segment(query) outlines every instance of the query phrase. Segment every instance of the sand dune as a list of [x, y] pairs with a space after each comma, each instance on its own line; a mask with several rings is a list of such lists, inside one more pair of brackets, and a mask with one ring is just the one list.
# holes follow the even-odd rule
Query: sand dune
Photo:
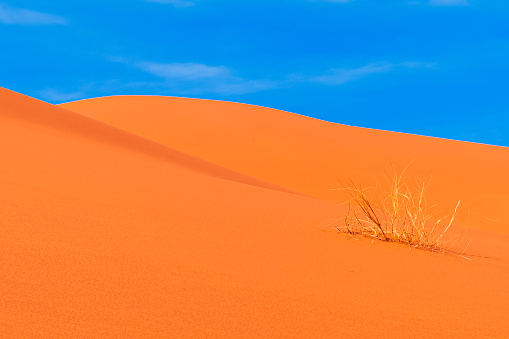
[[[155, 139], [150, 134], [115, 127], [4, 89], [0, 89], [0, 227], [0, 333], [5, 337], [385, 337], [441, 336], [454, 337], [505, 337], [509, 335], [508, 310], [509, 259], [506, 235], [473, 230], [476, 245], [470, 249], [471, 260], [367, 240], [354, 240], [330, 230], [327, 221], [341, 213], [341, 209], [317, 188], [306, 190], [216, 161], [212, 165], [207, 158]], [[253, 162], [269, 173], [252, 148], [246, 150], [241, 165], [253, 150]], [[194, 138], [206, 148], [207, 139], [198, 139], [195, 128], [188, 126], [189, 140]], [[166, 125], [161, 133], [186, 133], [182, 126], [171, 129]], [[229, 123], [220, 116], [216, 124], [206, 123], [208, 130]], [[299, 117], [303, 129], [308, 123], [312, 131], [315, 121]], [[282, 188], [312, 194], [315, 198], [287, 192]], [[225, 147], [224, 159], [237, 155]], [[281, 169], [274, 169], [274, 178], [283, 177]], [[260, 113], [260, 130], [265, 124], [264, 113]], [[218, 114], [214, 103], [209, 102], [211, 113]], [[152, 112], [148, 104], [143, 112]], [[138, 116], [140, 126], [145, 118]]]
[[330, 189], [337, 187], [337, 178], [343, 179], [349, 177], [365, 186], [374, 184], [373, 176], [378, 177], [393, 166], [400, 170], [411, 164], [407, 172], [409, 180], [419, 179], [424, 180], [432, 179], [428, 198], [445, 210], [451, 210], [460, 199], [463, 212], [460, 216], [461, 222], [471, 228], [489, 230], [509, 234], [509, 215], [506, 210], [509, 205], [509, 179], [509, 148], [463, 142], [354, 127], [330, 123], [282, 111], [237, 103], [168, 97], [140, 96], [118, 96], [85, 100], [63, 104], [65, 108], [107, 123], [230, 169], [319, 198], [341, 201], [347, 199], [343, 193]]
[[253, 178], [213, 164], [143, 138], [85, 117], [37, 100], [25, 100], [28, 98], [13, 92], [9, 93], [4, 89], [2, 94], [3, 118], [17, 120], [49, 130], [55, 130], [95, 142], [101, 142], [127, 150], [169, 161], [173, 165], [215, 177], [247, 184], [294, 193], [291, 190]]

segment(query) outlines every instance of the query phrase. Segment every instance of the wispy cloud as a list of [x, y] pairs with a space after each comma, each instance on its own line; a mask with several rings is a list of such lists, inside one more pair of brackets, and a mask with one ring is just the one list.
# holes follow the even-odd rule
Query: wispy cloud
[[[197, 88], [197, 93], [204, 92], [208, 92], [220, 94], [231, 95], [239, 95], [264, 91], [280, 87], [280, 83], [275, 81], [267, 80], [247, 80], [240, 78], [236, 78], [229, 81], [221, 83], [217, 83], [210, 87], [206, 86], [201, 88]], [[193, 91], [189, 91], [189, 93], [193, 93]]]
[[35, 96], [43, 100], [53, 103], [61, 103], [81, 99], [99, 96], [108, 95], [123, 94], [125, 90], [130, 90], [130, 86], [124, 81], [120, 79], [109, 79], [111, 80], [99, 81], [94, 81], [83, 83], [71, 89], [66, 90], [61, 88], [51, 87], [33, 92]]
[[429, 3], [430, 5], [437, 6], [464, 6], [469, 5], [469, 4], [468, 0], [430, 0]]
[[330, 70], [328, 74], [323, 75], [311, 78], [312, 81], [319, 82], [328, 85], [338, 85], [362, 78], [371, 74], [382, 73], [391, 71], [394, 67], [394, 65], [387, 63], [373, 63], [357, 68], [351, 69], [347, 69], [335, 68]]
[[194, 6], [195, 4], [195, 2], [194, 1], [184, 0], [144, 0], [147, 2], [151, 2], [165, 4], [170, 4], [178, 8], [182, 8]]
[[382, 62], [371, 63], [361, 67], [348, 69], [344, 68], [333, 68], [326, 74], [309, 78], [310, 81], [332, 86], [340, 85], [345, 83], [363, 78], [370, 75], [391, 72], [398, 68], [405, 68], [409, 69], [416, 68], [430, 68], [434, 67], [434, 63], [412, 62], [405, 62], [397, 64]]
[[227, 78], [231, 76], [231, 72], [227, 67], [221, 66], [211, 66], [195, 63], [167, 63], [145, 62], [141, 62], [136, 65], [143, 70], [159, 77], [170, 79], [195, 80], [200, 80], [210, 78]]
[[[410, 61], [398, 63], [380, 62], [372, 63], [356, 68], [333, 68], [322, 74], [315, 74], [295, 73], [275, 79], [247, 79], [238, 75], [236, 71], [224, 65], [209, 65], [191, 62], [185, 63], [166, 63], [147, 61], [135, 61], [130, 58], [114, 56], [106, 57], [110, 62], [121, 63], [138, 69], [157, 78], [159, 80], [130, 82], [116, 85], [117, 90], [121, 88], [130, 91], [148, 90], [159, 94], [180, 95], [198, 95], [210, 93], [224, 95], [239, 95], [275, 89], [288, 88], [301, 84], [318, 83], [330, 86], [335, 86], [376, 74], [386, 73], [402, 69], [435, 68], [436, 64], [427, 62], [414, 62]], [[108, 88], [113, 87], [109, 84]]]
[[413, 1], [408, 1], [407, 4], [414, 5], [422, 5], [441, 6], [466, 6], [470, 5], [469, 1], [467, 0], [429, 0], [423, 1], [411, 0]]
[[332, 68], [327, 73], [319, 75], [291, 74], [284, 79], [276, 80], [251, 80], [236, 76], [234, 71], [224, 66], [215, 66], [193, 63], [165, 63], [143, 62], [135, 64], [139, 69], [163, 79], [161, 86], [174, 93], [189, 94], [211, 93], [236, 95], [256, 92], [279, 88], [291, 87], [300, 83], [319, 83], [330, 86], [337, 86], [372, 75], [391, 72], [400, 69], [435, 68], [435, 63], [417, 62], [408, 61], [400, 63], [381, 62], [368, 64], [357, 68]]
[[67, 19], [56, 15], [38, 12], [26, 9], [11, 7], [4, 4], [0, 4], [0, 22], [6, 24], [31, 25], [63, 25], [67, 24]]
[[86, 95], [85, 91], [80, 90], [75, 92], [64, 92], [57, 89], [51, 88], [47, 88], [43, 90], [37, 91], [38, 96], [45, 100], [52, 102], [64, 102], [84, 98]]
[[349, 3], [354, 1], [356, 0], [310, 0], [308, 1], [319, 2], [323, 2], [340, 3]]
[[179, 94], [189, 94], [212, 93], [230, 95], [238, 95], [262, 91], [274, 88], [278, 86], [277, 82], [268, 80], [251, 80], [236, 76], [232, 70], [225, 66], [213, 66], [196, 63], [167, 63], [145, 62], [141, 62], [134, 64], [137, 68], [158, 77], [162, 79], [162, 82], [150, 85], [162, 88], [166, 91]]
[[197, 63], [163, 63], [146, 61], [136, 62], [129, 58], [110, 56], [107, 60], [140, 70], [146, 74], [152, 75], [156, 79], [144, 81], [127, 81], [120, 79], [115, 79], [99, 82], [91, 82], [83, 84], [73, 90], [63, 90], [59, 88], [47, 88], [36, 92], [37, 96], [42, 99], [54, 103], [60, 103], [97, 96], [124, 94], [137, 94], [144, 93], [166, 95], [194, 96], [198, 97], [208, 94], [227, 96], [240, 95], [270, 90], [286, 88], [306, 84], [320, 84], [328, 86], [337, 86], [377, 74], [421, 68], [435, 68], [436, 64], [427, 62], [408, 62], [394, 63], [384, 62], [372, 63], [356, 68], [333, 68], [323, 74], [313, 74], [293, 73], [278, 79], [248, 79], [238, 76], [234, 70], [225, 66], [214, 66]]

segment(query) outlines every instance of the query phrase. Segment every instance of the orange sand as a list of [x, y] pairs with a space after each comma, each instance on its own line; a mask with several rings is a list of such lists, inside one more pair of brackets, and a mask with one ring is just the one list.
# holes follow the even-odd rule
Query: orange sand
[[462, 218], [469, 227], [500, 232], [509, 235], [509, 148], [484, 145], [376, 130], [348, 126], [326, 122], [282, 111], [250, 105], [226, 102], [168, 97], [146, 96], [119, 96], [85, 100], [64, 104], [63, 107], [227, 168], [319, 198], [344, 202], [345, 196], [333, 188], [338, 186], [337, 180], [351, 177], [354, 181], [369, 185], [385, 171], [390, 170], [392, 165], [400, 170], [411, 164], [407, 172], [409, 178], [427, 180], [432, 177], [429, 195], [431, 200], [439, 203], [444, 210], [452, 210], [460, 199], [463, 211]]
[[[509, 231], [501, 208], [509, 200], [503, 174], [508, 166], [508, 149], [347, 127], [259, 107], [198, 100], [150, 97], [124, 97], [87, 100], [58, 107], [0, 88], [0, 226], [0, 334], [5, 337], [427, 337], [508, 337]], [[353, 239], [330, 230], [327, 221], [343, 213], [335, 202], [334, 176], [348, 175], [363, 180], [381, 168], [387, 156], [397, 165], [419, 155], [411, 170], [423, 175], [433, 172], [436, 197], [441, 191], [444, 199], [482, 199], [472, 214], [489, 212], [501, 222], [471, 222], [471, 245], [465, 254], [473, 260], [416, 250], [399, 245]]]

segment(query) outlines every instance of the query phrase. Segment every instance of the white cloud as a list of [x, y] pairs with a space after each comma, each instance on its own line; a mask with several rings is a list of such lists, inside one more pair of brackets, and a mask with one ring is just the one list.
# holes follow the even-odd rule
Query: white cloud
[[407, 70], [421, 68], [435, 68], [437, 64], [426, 62], [414, 62], [410, 61], [398, 63], [381, 62], [368, 64], [357, 68], [332, 68], [326, 73], [321, 75], [291, 74], [283, 79], [246, 79], [235, 74], [234, 70], [224, 66], [214, 66], [196, 63], [179, 63], [133, 62], [130, 58], [120, 57], [107, 57], [108, 61], [121, 63], [138, 69], [159, 79], [153, 80], [133, 82], [116, 79], [100, 82], [85, 83], [73, 91], [64, 91], [54, 88], [48, 88], [35, 92], [43, 99], [55, 103], [65, 102], [94, 96], [146, 92], [166, 95], [199, 96], [206, 94], [231, 95], [241, 95], [275, 89], [288, 88], [296, 85], [310, 83], [319, 83], [324, 85], [335, 86], [358, 80], [371, 75], [406, 69]]
[[25, 9], [11, 7], [0, 3], [0, 22], [6, 24], [33, 25], [63, 25], [67, 24], [67, 19], [56, 15], [43, 13]]
[[178, 8], [182, 8], [194, 6], [195, 4], [195, 2], [187, 0], [144, 0], [147, 2], [151, 2], [165, 4], [170, 4]]
[[[286, 88], [305, 83], [319, 83], [331, 86], [339, 85], [375, 74], [391, 72], [400, 69], [435, 68], [435, 63], [410, 61], [399, 63], [392, 63], [384, 62], [372, 63], [356, 68], [332, 68], [326, 73], [322, 75], [298, 73], [290, 74], [284, 78], [275, 80], [265, 79], [246, 79], [237, 75], [235, 71], [225, 66], [215, 66], [197, 63], [163, 63], [146, 61], [134, 62], [131, 58], [110, 56], [106, 58], [112, 62], [122, 63], [139, 69], [160, 79], [155, 81], [133, 82], [114, 85], [117, 90], [121, 88], [132, 90], [148, 89], [161, 94], [178, 95], [198, 95], [206, 93], [211, 93], [225, 95], [238, 95], [275, 89]], [[98, 90], [96, 85], [93, 90]]]
[[430, 5], [437, 6], [462, 6], [469, 5], [469, 4], [468, 0], [430, 0], [429, 3]]
[[356, 0], [311, 0], [310, 1], [319, 2], [323, 2], [340, 3], [349, 3], [354, 1]]
[[145, 62], [140, 62], [135, 64], [136, 67], [146, 72], [161, 78], [162, 82], [130, 84], [136, 86], [159, 88], [162, 91], [169, 93], [180, 94], [189, 94], [212, 93], [228, 95], [237, 95], [258, 92], [278, 87], [278, 82], [269, 80], [251, 80], [236, 76], [232, 70], [224, 66], [213, 66], [196, 63], [167, 63]]
[[130, 88], [129, 84], [120, 79], [109, 79], [111, 80], [99, 81], [95, 81], [84, 83], [78, 86], [74, 86], [73, 90], [62, 90], [59, 88], [46, 88], [35, 92], [36, 97], [37, 97], [52, 103], [61, 103], [81, 99], [105, 95], [121, 94], [125, 90], [129, 90]]
[[53, 88], [47, 88], [36, 93], [42, 98], [49, 101], [54, 102], [64, 102], [83, 98], [87, 95], [84, 91], [68, 92], [63, 92]]
[[405, 68], [409, 69], [418, 68], [431, 68], [435, 67], [435, 63], [411, 62], [406, 62], [395, 64], [384, 62], [379, 62], [377, 63], [371, 63], [361, 67], [352, 69], [338, 68], [331, 69], [327, 74], [309, 78], [310, 81], [333, 86], [343, 84], [352, 81], [360, 79], [373, 74], [386, 73], [394, 70], [398, 68]]
[[411, 0], [413, 1], [408, 1], [407, 4], [412, 5], [423, 5], [442, 6], [466, 6], [470, 5], [469, 1], [467, 0], [431, 0], [421, 1]]
[[240, 78], [236, 78], [229, 81], [221, 83], [217, 83], [212, 86], [208, 86], [200, 88], [197, 88], [198, 92], [210, 92], [219, 94], [234, 95], [238, 95], [258, 92], [276, 88], [279, 87], [278, 83], [274, 81], [264, 80], [247, 80]]
[[191, 81], [196, 80], [200, 80], [208, 78], [226, 78], [231, 76], [231, 73], [229, 69], [223, 66], [211, 66], [195, 63], [168, 63], [143, 62], [136, 64], [139, 68], [147, 72], [162, 78], [171, 79], [179, 79]]
[[389, 63], [372, 63], [365, 66], [353, 69], [345, 69], [335, 68], [330, 70], [328, 74], [315, 77], [310, 80], [314, 81], [329, 85], [338, 85], [346, 83], [351, 81], [356, 80], [371, 74], [382, 73], [391, 71], [394, 67], [394, 65]]

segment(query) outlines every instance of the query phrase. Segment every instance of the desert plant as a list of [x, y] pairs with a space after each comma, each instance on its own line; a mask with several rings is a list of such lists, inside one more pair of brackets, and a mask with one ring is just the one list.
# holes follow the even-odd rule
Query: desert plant
[[383, 194], [378, 193], [378, 185], [370, 189], [366, 189], [349, 179], [341, 184], [342, 188], [347, 191], [350, 197], [348, 204], [348, 211], [344, 218], [345, 227], [336, 227], [340, 231], [355, 235], [361, 235], [375, 238], [379, 240], [402, 243], [413, 247], [443, 252], [447, 251], [444, 235], [448, 232], [458, 212], [459, 200], [453, 211], [447, 214], [435, 211], [433, 206], [428, 206], [426, 199], [426, 192], [431, 180], [413, 185], [407, 184], [404, 179], [404, 169], [399, 175], [393, 170], [392, 175], [385, 175], [385, 184], [386, 188]]

